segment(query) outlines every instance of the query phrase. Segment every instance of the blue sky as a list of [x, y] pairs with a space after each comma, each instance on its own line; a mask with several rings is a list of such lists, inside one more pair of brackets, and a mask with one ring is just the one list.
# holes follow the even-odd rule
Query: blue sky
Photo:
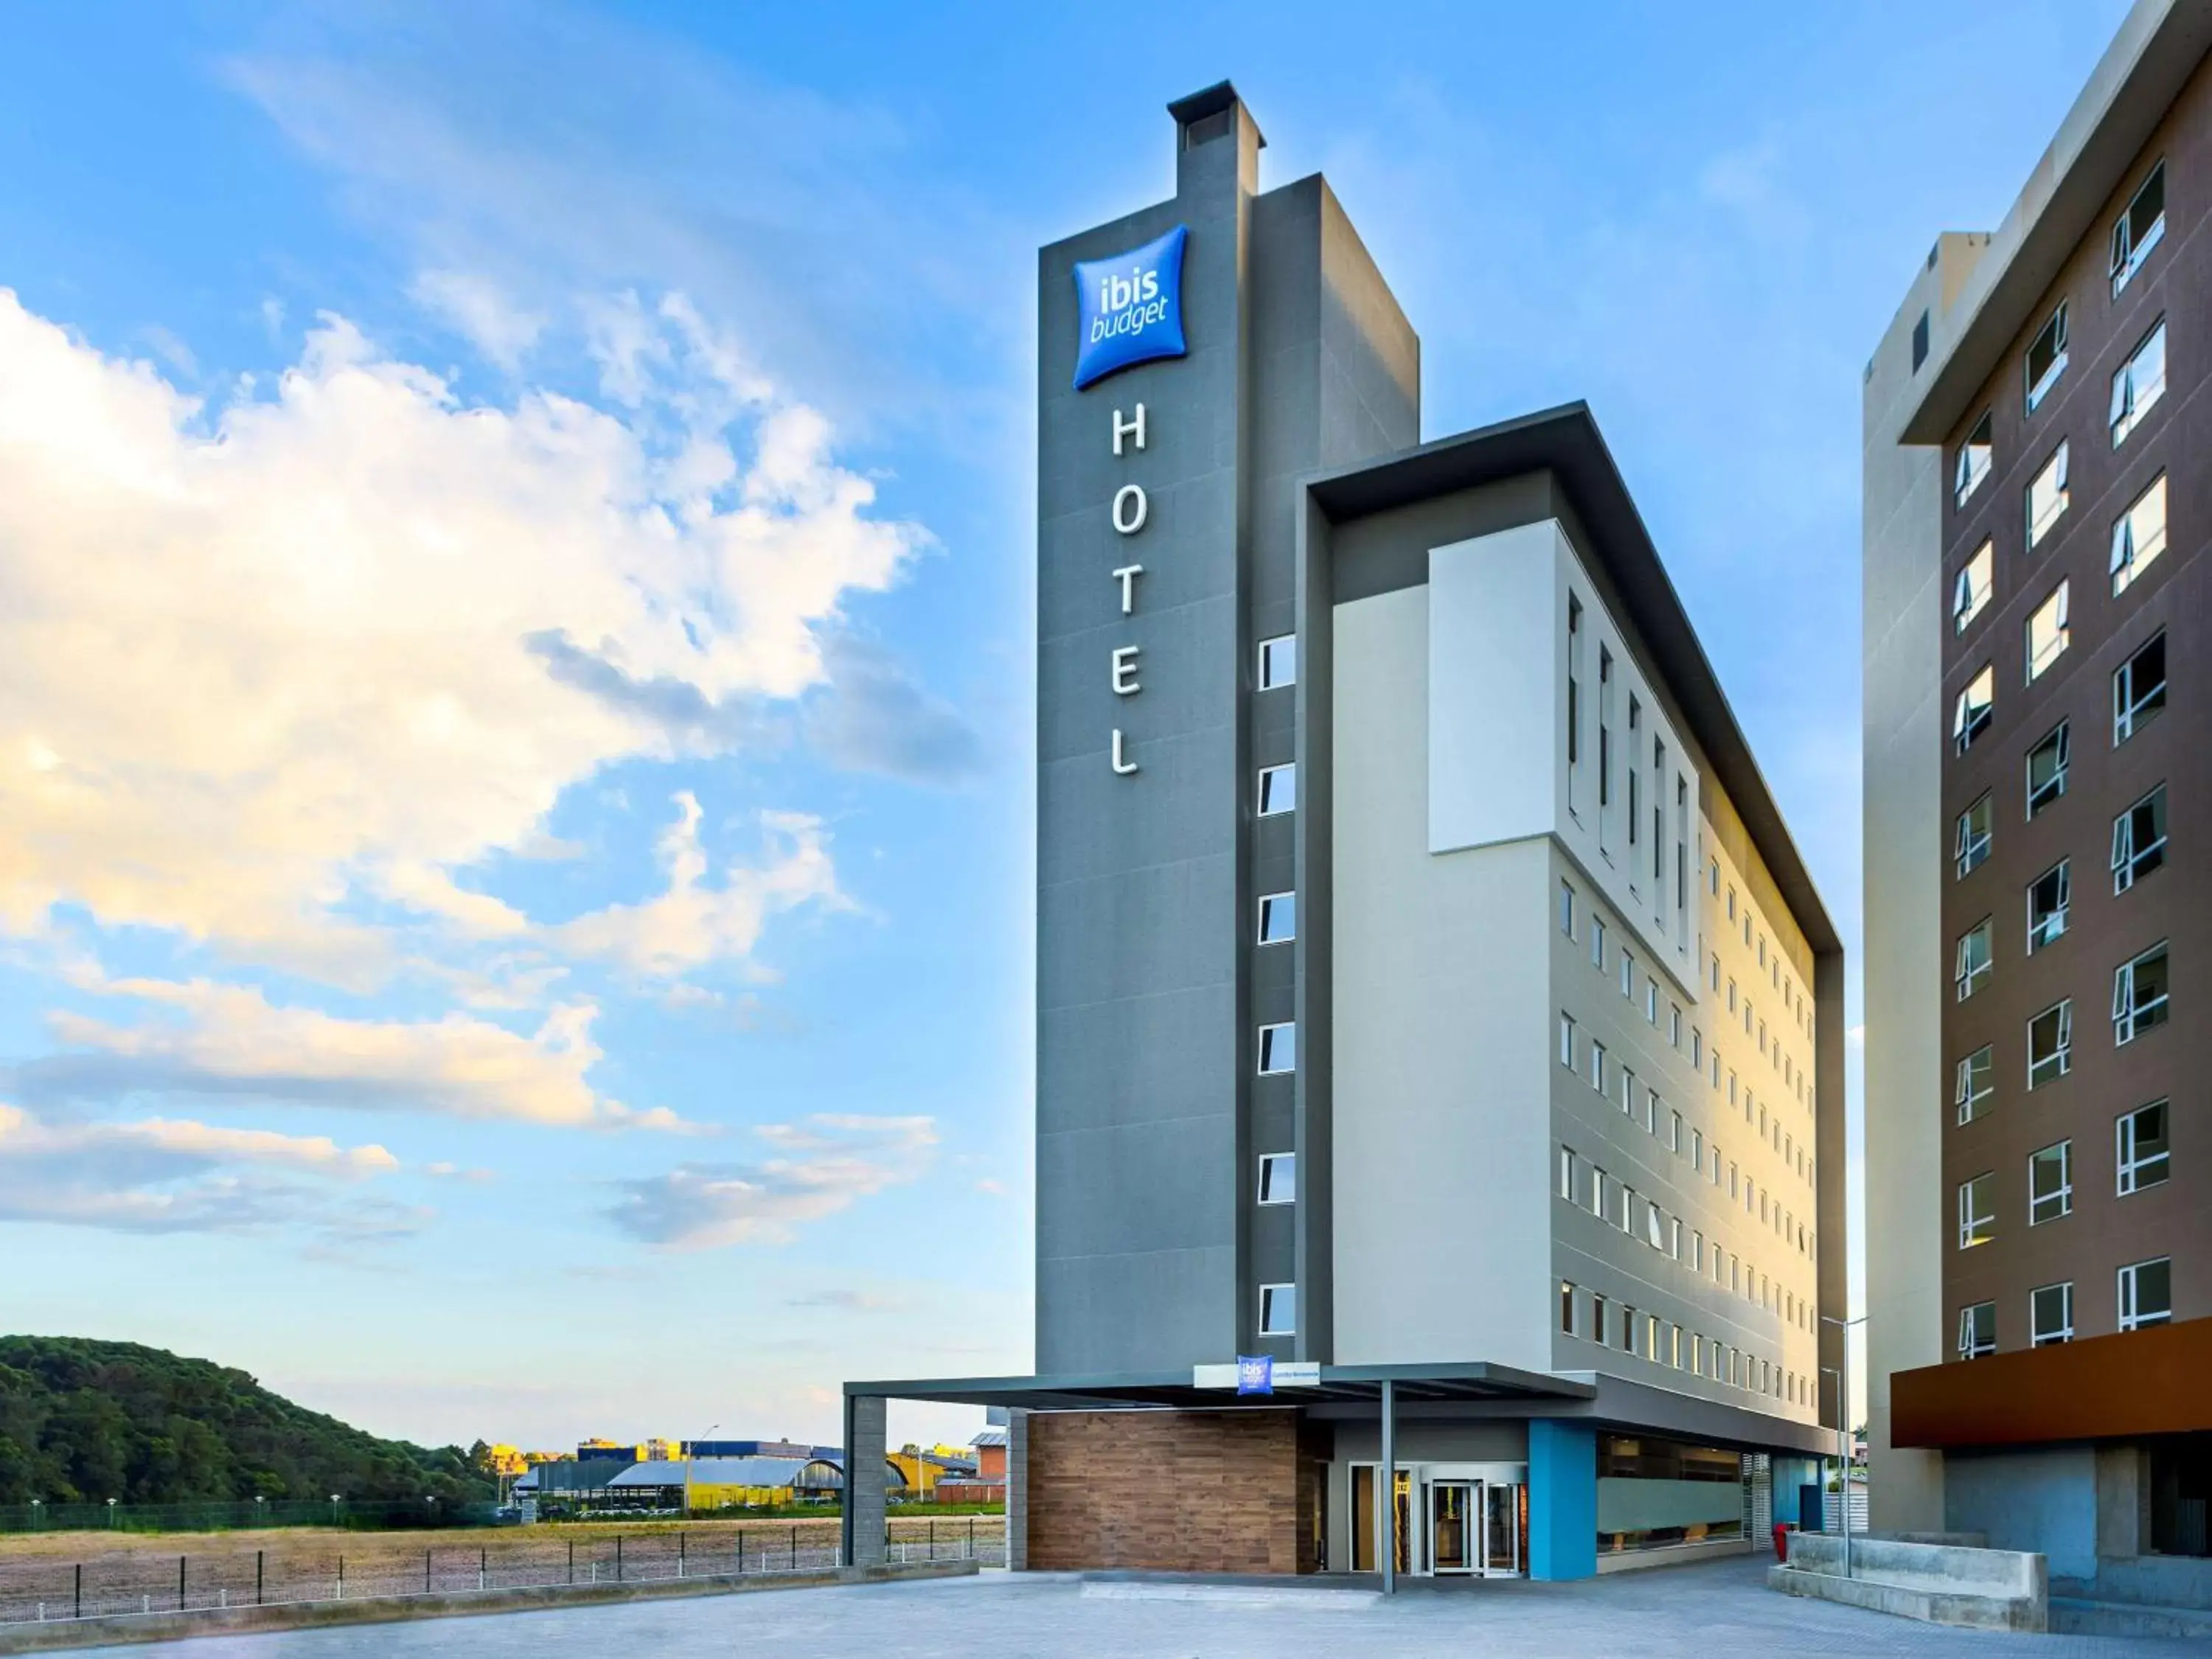
[[[0, 60], [0, 1328], [130, 1338], [220, 1358], [369, 1427], [430, 1441], [749, 1431], [833, 1437], [839, 1379], [1028, 1368], [1034, 247], [1172, 188], [1166, 100], [1231, 75], [1268, 137], [1264, 184], [1325, 170], [1424, 339], [1427, 437], [1578, 397], [1592, 404], [1849, 942], [1857, 940], [1858, 372], [1935, 233], [1996, 222], [2125, 9], [2116, 0], [1972, 6], [1113, 7], [84, 4], [18, 10]], [[955, 1431], [965, 1416], [915, 1412], [910, 1432]]]

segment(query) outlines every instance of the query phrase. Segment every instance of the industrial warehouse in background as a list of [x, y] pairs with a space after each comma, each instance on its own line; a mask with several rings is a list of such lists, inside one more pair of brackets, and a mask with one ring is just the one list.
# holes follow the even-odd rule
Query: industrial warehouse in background
[[2203, 552], [2212, 512], [2206, 411], [2195, 402], [2212, 369], [2212, 7], [2196, 0], [2137, 3], [1997, 230], [1938, 236], [1866, 370], [1864, 486], [1867, 1214], [1872, 1517], [1876, 1528], [1967, 1532], [2047, 1558], [2053, 1603], [2212, 1607], [2212, 1138], [2200, 1020], [2212, 945], [2212, 688], [2200, 677], [2212, 614]]
[[[1012, 1565], [1562, 1577], [1751, 1549], [1771, 1520], [1797, 1521], [1838, 1439], [1844, 1273], [1842, 947], [1591, 413], [1577, 404], [1420, 445], [1419, 343], [1323, 179], [1260, 191], [1261, 132], [1226, 83], [1172, 105], [1176, 195], [1042, 250], [1040, 264], [1036, 1376], [848, 1383], [847, 1453], [856, 1468], [881, 1456], [889, 1398], [1009, 1407]], [[866, 1487], [847, 1509], [848, 1560], [881, 1559], [882, 1507]]]

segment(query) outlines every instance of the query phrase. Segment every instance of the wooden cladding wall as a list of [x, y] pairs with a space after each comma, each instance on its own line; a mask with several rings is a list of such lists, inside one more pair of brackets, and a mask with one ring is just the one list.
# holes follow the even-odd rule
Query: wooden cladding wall
[[1297, 1413], [1289, 1410], [1038, 1413], [1029, 1419], [1028, 1476], [1029, 1565], [1034, 1570], [1137, 1569], [1173, 1571], [1284, 1574], [1313, 1570], [1312, 1546], [1301, 1537], [1300, 1432]]

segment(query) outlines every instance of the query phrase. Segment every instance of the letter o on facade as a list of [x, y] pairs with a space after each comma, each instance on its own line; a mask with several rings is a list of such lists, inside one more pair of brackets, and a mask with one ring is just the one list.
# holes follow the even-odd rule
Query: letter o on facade
[[1116, 532], [1125, 536], [1135, 533], [1144, 526], [1148, 511], [1148, 499], [1141, 486], [1130, 483], [1121, 487], [1114, 496], [1111, 507], [1113, 526]]

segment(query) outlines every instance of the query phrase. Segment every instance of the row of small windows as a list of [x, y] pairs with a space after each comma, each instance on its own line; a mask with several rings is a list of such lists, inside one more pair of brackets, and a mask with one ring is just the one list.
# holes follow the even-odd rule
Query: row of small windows
[[[2169, 1016], [2168, 945], [2163, 941], [2115, 969], [2111, 1015], [2115, 1048], [2124, 1046], [2166, 1023]], [[2028, 1086], [2031, 1090], [2070, 1073], [2073, 1003], [2070, 998], [2062, 1000], [2030, 1019], [2027, 1028]], [[1961, 1000], [1988, 976], [1988, 926], [1985, 921], [1961, 939], [1954, 970]]]
[[[2164, 550], [2167, 543], [2166, 476], [2162, 471], [2115, 524], [2110, 575], [2114, 594], [2124, 592]], [[2053, 666], [2071, 644], [2070, 579], [2061, 579], [2023, 623], [2023, 683], [2033, 684]], [[1995, 663], [1984, 662], [1954, 700], [1953, 734], [1956, 751], [1964, 754], [1992, 720], [1996, 692]], [[1954, 630], [1961, 633], [1989, 603], [1990, 586], [1990, 548], [1986, 541], [1958, 574], [1954, 592]]]
[[[1296, 894], [1284, 892], [1261, 896], [1257, 902], [1256, 944], [1265, 945], [1289, 942], [1296, 938]], [[1263, 1154], [1259, 1158], [1256, 1201], [1261, 1206], [1289, 1205], [1296, 1199], [1295, 1153]], [[1258, 686], [1261, 691], [1289, 686], [1296, 682], [1296, 635], [1282, 635], [1261, 641], [1258, 649]], [[1296, 1334], [1296, 1286], [1285, 1284], [1260, 1286], [1260, 1332], [1269, 1336]], [[1296, 1028], [1294, 1021], [1260, 1029], [1258, 1070], [1262, 1075], [1293, 1072], [1296, 1060]], [[1293, 763], [1260, 771], [1257, 807], [1261, 817], [1293, 811], [1296, 799], [1296, 770]]]
[[[2167, 848], [2166, 787], [2162, 781], [2113, 819], [2108, 860], [2114, 896], [2123, 895], [2165, 865]], [[2032, 955], [2056, 942], [2068, 930], [2071, 899], [2070, 859], [2063, 858], [2026, 887], [2027, 953]], [[1971, 997], [1992, 971], [1987, 917], [1964, 938], [1954, 971], [1960, 1001]], [[1958, 820], [1958, 863], [1961, 875], [1986, 860], [1990, 837], [1989, 798], [1985, 793]]]
[[[2112, 230], [2111, 293], [2116, 299], [2161, 240], [2165, 231], [2165, 162], [2161, 161], [2152, 168]], [[2123, 442], [2136, 422], [2163, 391], [2165, 378], [2165, 324], [2162, 318], [2115, 374], [2111, 408], [2114, 446]], [[2063, 300], [2030, 343], [2023, 363], [2026, 412], [2032, 416], [2061, 380], [2068, 365], [2068, 303]], [[1954, 478], [1954, 504], [1963, 506], [1993, 470], [1990, 413], [1984, 413], [1955, 457]]]
[[[1631, 891], [1641, 896], [1639, 883], [1644, 871], [1640, 843], [1650, 845], [1649, 876], [1656, 920], [1663, 923], [1668, 873], [1667, 784], [1670, 775], [1667, 743], [1655, 735], [1650, 744], [1649, 833], [1645, 832], [1644, 708], [1632, 692], [1627, 696], [1625, 816]], [[1583, 604], [1571, 592], [1566, 604], [1567, 657], [1565, 744], [1569, 813], [1577, 818], [1577, 783], [1583, 761]], [[1606, 852], [1615, 805], [1614, 666], [1611, 649], [1599, 646], [1596, 784], [1600, 848]], [[1676, 926], [1686, 925], [1687, 849], [1690, 833], [1687, 779], [1678, 766], [1674, 769], [1673, 884]]]
[[1811, 1380], [1772, 1362], [1632, 1307], [1564, 1280], [1559, 1283], [1560, 1331], [1708, 1379], [1803, 1407], [1814, 1404]]
[[[1756, 1019], [1749, 998], [1739, 998], [1736, 982], [1729, 980], [1728, 994], [1729, 1012], [1741, 1015], [1747, 1036], [1755, 1036], [1758, 1051], [1808, 1113], [1814, 1105], [1810, 1074], [1770, 1031], [1765, 1019]], [[1784, 1005], [1809, 1040], [1812, 1012], [1805, 998], [1794, 993], [1794, 982], [1779, 973], [1779, 951], [1775, 952], [1770, 975], [1784, 996]], [[1714, 1090], [1722, 1087], [1723, 1062], [1717, 1043], [1708, 1063], [1702, 1030], [1693, 1025], [1689, 1031], [1689, 1058], [1692, 1069], [1708, 1073]], [[1557, 896], [1558, 926], [1571, 941], [1577, 937], [1578, 896], [1573, 882], [1561, 879]], [[1592, 964], [1601, 971], [1606, 969], [1607, 930], [1602, 917], [1592, 914], [1586, 925]], [[1638, 980], [1634, 955], [1624, 947], [1617, 953], [1621, 995], [1634, 1001]], [[1662, 995], [1656, 978], [1647, 974], [1643, 977], [1644, 1010], [1648, 1024], [1658, 1029]], [[1666, 1030], [1668, 1045], [1679, 1051], [1682, 1048], [1684, 1023], [1680, 1006], [1668, 1000]], [[1762, 1109], [1754, 1113], [1755, 1093], [1746, 1090], [1740, 1095], [1747, 1123], [1756, 1117], [1764, 1133], [1767, 1115]], [[1740, 1103], [1736, 1073], [1729, 1073], [1728, 1091], [1731, 1106]], [[1711, 957], [1712, 985], [1717, 993], [1723, 981], [1719, 957]], [[1783, 1150], [1784, 1139], [1776, 1115], [1776, 1150]], [[1798, 1161], [1794, 1152], [1788, 1155], [1795, 1167]]]
[[[2162, 712], [2167, 701], [2166, 638], [2162, 629], [2116, 669], [2112, 678], [2112, 743], [2115, 749], [2129, 741]], [[2027, 756], [2027, 815], [2029, 819], [2066, 792], [2071, 722], [2063, 720], [2030, 748]], [[1954, 746], [1962, 755], [1986, 732], [1993, 720], [1994, 677], [1992, 667], [1986, 664], [1959, 694], [1954, 704]], [[1962, 840], [1958, 846], [1961, 876], [1980, 860], [1966, 860], [1968, 843]]]
[[[2169, 1103], [2162, 1099], [2120, 1115], [2115, 1121], [2116, 1196], [2126, 1197], [2161, 1184], [2170, 1178]], [[2028, 1224], [2032, 1227], [2063, 1219], [2074, 1212], [2074, 1147], [2070, 1138], [2031, 1152], [2027, 1157]], [[1986, 1171], [1959, 1184], [1958, 1194], [1958, 1249], [1966, 1251], [1995, 1237], [1996, 1174]]]
[[[1657, 1204], [1563, 1145], [1559, 1147], [1559, 1196], [1644, 1243], [1701, 1277], [1707, 1269], [1706, 1243], [1702, 1231], [1685, 1228], [1680, 1218], [1667, 1215]], [[1723, 1248], [1716, 1238], [1710, 1255], [1714, 1283], [1762, 1305], [1807, 1329], [1811, 1329], [1810, 1302]], [[1763, 1195], [1756, 1214], [1789, 1244], [1809, 1258], [1814, 1243], [1803, 1226]], [[1748, 1213], [1755, 1182], [1740, 1179], [1735, 1164], [1729, 1165], [1731, 1199], [1741, 1194]]]
[[[1612, 1061], [1603, 1042], [1593, 1037], [1585, 1044], [1579, 1042], [1579, 1026], [1572, 1015], [1562, 1010], [1559, 1018], [1559, 1060], [1565, 1068], [1583, 1074], [1577, 1055], [1583, 1054], [1590, 1085], [1633, 1121], [1639, 1121], [1648, 1133], [1659, 1137], [1664, 1123], [1670, 1152], [1690, 1156], [1702, 1175], [1705, 1169], [1704, 1132], [1686, 1123], [1680, 1112], [1667, 1109], [1656, 1088], [1640, 1087], [1633, 1069]], [[1799, 1145], [1794, 1133], [1784, 1130], [1780, 1116], [1753, 1103], [1753, 1091], [1742, 1091], [1746, 1123], [1755, 1125], [1757, 1133], [1808, 1187], [1814, 1182], [1814, 1169], [1809, 1147]], [[1711, 1168], [1711, 1182], [1719, 1183], [1721, 1157], [1717, 1139]], [[1729, 1100], [1733, 1106], [1738, 1097], [1736, 1077], [1729, 1074]], [[1737, 1196], [1732, 1164], [1731, 1198]], [[1765, 1206], [1762, 1200], [1759, 1208], [1764, 1219]]]
[[[2162, 1257], [2121, 1267], [2116, 1274], [2115, 1299], [2118, 1328], [2123, 1332], [2167, 1324], [2172, 1321], [2171, 1258]], [[2069, 1281], [2034, 1288], [2029, 1294], [2029, 1328], [2032, 1347], [2070, 1342], [2074, 1335], [2074, 1284]], [[1987, 1301], [1961, 1308], [1956, 1347], [1960, 1358], [1972, 1359], [1996, 1352], [1996, 1303]]]

